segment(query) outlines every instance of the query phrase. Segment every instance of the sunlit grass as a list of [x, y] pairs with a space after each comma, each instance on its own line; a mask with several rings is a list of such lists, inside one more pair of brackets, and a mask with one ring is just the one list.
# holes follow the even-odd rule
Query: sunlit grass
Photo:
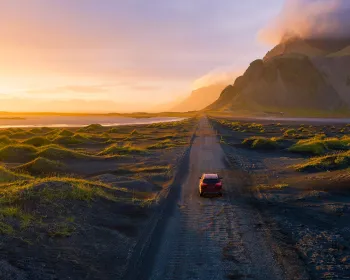
[[13, 182], [13, 181], [26, 180], [32, 179], [32, 177], [27, 175], [23, 174], [16, 173], [9, 170], [2, 166], [0, 166], [0, 183]]
[[99, 153], [98, 152], [98, 156], [115, 155], [126, 155], [139, 154], [143, 154], [147, 152], [145, 149], [137, 147], [131, 146], [133, 145], [128, 144], [121, 146], [120, 146], [117, 144], [113, 144], [105, 149]]
[[274, 138], [269, 138], [253, 136], [254, 137], [250, 137], [243, 140], [242, 144], [247, 146], [253, 149], [266, 149], [264, 150], [276, 149], [278, 146], [278, 140], [280, 139]]
[[311, 154], [316, 155], [322, 155], [330, 151], [335, 150], [346, 150], [349, 148], [346, 140], [342, 140], [337, 138], [327, 138], [315, 137], [313, 138], [299, 141], [288, 149], [290, 152], [303, 153]]
[[51, 144], [51, 141], [46, 138], [47, 137], [38, 136], [34, 136], [22, 142], [22, 144], [32, 145], [33, 146], [38, 147]]
[[292, 166], [298, 171], [303, 171], [318, 172], [322, 171], [335, 170], [349, 168], [350, 166], [350, 151], [346, 151], [348, 152], [343, 152], [319, 157], [315, 157], [307, 160], [306, 162], [296, 165]]

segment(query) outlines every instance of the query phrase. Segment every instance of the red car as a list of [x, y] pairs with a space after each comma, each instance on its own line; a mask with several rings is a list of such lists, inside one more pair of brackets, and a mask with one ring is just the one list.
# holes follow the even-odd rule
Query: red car
[[203, 174], [200, 178], [199, 176], [200, 181], [199, 182], [199, 190], [200, 196], [202, 196], [206, 194], [211, 194], [222, 195], [222, 178], [217, 175], [219, 174]]

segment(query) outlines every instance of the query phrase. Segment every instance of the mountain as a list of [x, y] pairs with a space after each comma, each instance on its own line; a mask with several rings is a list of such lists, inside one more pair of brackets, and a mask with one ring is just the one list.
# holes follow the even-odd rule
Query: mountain
[[183, 112], [200, 110], [212, 103], [219, 98], [221, 92], [225, 87], [227, 85], [221, 84], [214, 84], [208, 86], [197, 89], [193, 91], [192, 92], [190, 96], [175, 106], [170, 109], [170, 111], [177, 112]]
[[350, 106], [350, 58], [348, 54], [350, 49], [350, 40], [332, 40], [320, 39], [306, 40], [294, 38], [283, 42], [268, 52], [264, 58], [252, 62], [244, 74], [236, 79], [235, 83], [226, 87], [222, 92], [219, 99], [205, 109], [210, 110], [246, 110], [250, 112], [317, 112], [323, 111], [334, 112], [349, 110]]

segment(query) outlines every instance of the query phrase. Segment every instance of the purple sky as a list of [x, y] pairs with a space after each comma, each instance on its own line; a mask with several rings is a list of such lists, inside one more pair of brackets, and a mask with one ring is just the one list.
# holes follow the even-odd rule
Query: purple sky
[[195, 80], [209, 73], [232, 72], [245, 69], [253, 59], [262, 57], [270, 47], [259, 43], [256, 38], [258, 31], [281, 11], [284, 0], [247, 0], [243, 1], [227, 0], [151, 0], [129, 0], [125, 1], [109, 0], [12, 0], [0, 2], [0, 37], [2, 48], [0, 56], [0, 94], [32, 98], [59, 98], [110, 99], [123, 102], [133, 101], [148, 102], [156, 100], [160, 102], [171, 100], [191, 90]]

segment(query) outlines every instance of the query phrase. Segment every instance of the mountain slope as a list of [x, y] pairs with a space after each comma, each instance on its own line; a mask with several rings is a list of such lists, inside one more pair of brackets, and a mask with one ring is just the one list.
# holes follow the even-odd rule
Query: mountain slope
[[191, 95], [180, 103], [173, 107], [172, 107], [170, 111], [181, 112], [193, 111], [200, 110], [204, 108], [213, 102], [219, 97], [221, 92], [225, 87], [227, 85], [219, 84], [216, 84], [197, 89], [192, 92]]
[[[347, 54], [349, 50], [348, 40], [337, 41], [317, 40], [302, 40], [293, 39], [280, 44], [267, 53], [263, 60], [257, 60], [251, 63], [244, 75], [236, 79], [235, 83], [225, 88], [218, 100], [205, 109], [210, 110], [244, 110], [256, 112], [277, 112], [281, 111], [290, 112], [321, 112], [336, 112], [350, 109], [350, 58]], [[338, 55], [331, 56], [332, 52]]]

